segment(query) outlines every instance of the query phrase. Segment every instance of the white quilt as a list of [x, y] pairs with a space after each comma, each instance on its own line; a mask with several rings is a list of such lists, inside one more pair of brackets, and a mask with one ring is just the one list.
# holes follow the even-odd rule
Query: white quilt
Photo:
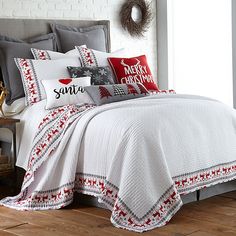
[[101, 202], [105, 203], [112, 212], [111, 221], [115, 226], [139, 232], [146, 231], [166, 224], [182, 205], [180, 194], [185, 194], [212, 185], [236, 179], [236, 112], [223, 104], [214, 100], [196, 96], [178, 95], [155, 95], [149, 97], [105, 105], [96, 108], [89, 106], [67, 106], [51, 111], [40, 125], [30, 148], [29, 162], [21, 192], [18, 196], [6, 198], [1, 201], [2, 205], [20, 210], [39, 210], [60, 208], [72, 202], [73, 198], [73, 192], [77, 191], [98, 197]]

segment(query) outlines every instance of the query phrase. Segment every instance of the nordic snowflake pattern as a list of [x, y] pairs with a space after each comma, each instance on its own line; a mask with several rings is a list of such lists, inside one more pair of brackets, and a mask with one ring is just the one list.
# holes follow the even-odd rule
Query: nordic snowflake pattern
[[88, 71], [84, 71], [83, 75], [86, 76], [92, 77], [93, 73], [91, 71], [87, 70]]
[[94, 85], [105, 85], [114, 84], [114, 80], [113, 77], [112, 72], [109, 66], [105, 66], [107, 67], [68, 67], [69, 72], [71, 77], [76, 78], [80, 77], [87, 76], [91, 77], [91, 84]]
[[103, 68], [104, 69], [99, 69], [98, 72], [99, 73], [102, 75], [107, 75], [107, 71]]
[[99, 83], [101, 84], [103, 81], [103, 77], [102, 77], [97, 74], [93, 76], [94, 80], [94, 81], [96, 84]]

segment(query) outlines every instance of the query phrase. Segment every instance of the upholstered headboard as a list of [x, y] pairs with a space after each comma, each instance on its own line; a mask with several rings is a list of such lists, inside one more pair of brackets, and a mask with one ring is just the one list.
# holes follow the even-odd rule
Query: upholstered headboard
[[51, 32], [50, 28], [49, 23], [57, 23], [68, 26], [80, 27], [84, 27], [98, 25], [105, 25], [107, 28], [107, 37], [106, 37], [108, 48], [107, 46], [107, 51], [110, 51], [110, 22], [106, 20], [97, 21], [89, 20], [58, 20], [52, 19], [54, 20], [48, 19], [16, 19], [0, 18], [0, 34], [3, 35], [24, 40], [32, 37], [44, 34]]
[[[110, 52], [111, 48], [110, 35], [110, 22], [106, 20], [101, 20], [97, 21], [93, 20], [67, 20], [45, 19], [18, 19], [0, 18], [0, 34], [3, 35], [13, 38], [24, 40], [37, 36], [46, 34], [52, 32], [50, 27], [50, 23], [56, 23], [67, 26], [78, 27], [86, 27], [98, 25], [104, 25], [106, 28], [106, 48], [107, 52]], [[2, 81], [2, 76], [1, 67], [0, 70], [0, 81]]]

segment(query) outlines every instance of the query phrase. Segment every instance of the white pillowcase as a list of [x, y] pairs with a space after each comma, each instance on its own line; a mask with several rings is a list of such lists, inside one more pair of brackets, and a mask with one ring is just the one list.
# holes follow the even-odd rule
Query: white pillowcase
[[[74, 49], [69, 51], [65, 53], [63, 53], [47, 50], [42, 50], [34, 48], [31, 48], [31, 51], [33, 55], [34, 59], [39, 60], [53, 60], [66, 58], [75, 57], [79, 57], [80, 54], [79, 53], [77, 49]], [[81, 47], [85, 47], [86, 49], [86, 45], [82, 45]]]
[[15, 58], [16, 64], [20, 72], [22, 80], [25, 93], [26, 101], [26, 105], [32, 105], [46, 98], [46, 96], [41, 80], [51, 80], [61, 78], [66, 78], [70, 77], [69, 72], [68, 74], [67, 66], [80, 66], [80, 60], [76, 56], [72, 58], [68, 58], [55, 60], [33, 60], [29, 59]]
[[92, 85], [91, 84], [91, 78], [89, 77], [82, 77], [80, 78], [68, 78], [52, 80], [42, 80], [42, 83], [45, 89], [47, 98], [46, 109], [50, 109], [53, 108], [70, 104], [76, 104], [80, 105], [86, 103], [90, 104], [95, 102], [93, 102], [93, 101], [83, 87]]
[[124, 48], [123, 48], [111, 53], [108, 53], [91, 49], [81, 46], [78, 46], [74, 47], [78, 50], [80, 57], [82, 66], [85, 67], [91, 67], [106, 66], [110, 66], [107, 59], [109, 57], [125, 57], [126, 52]]
[[[25, 98], [21, 98], [16, 100], [10, 105], [7, 105], [4, 101], [3, 106], [3, 111], [6, 117], [7, 116], [12, 116], [18, 114], [24, 110], [26, 106], [25, 103]], [[1, 112], [0, 115], [1, 117]]]

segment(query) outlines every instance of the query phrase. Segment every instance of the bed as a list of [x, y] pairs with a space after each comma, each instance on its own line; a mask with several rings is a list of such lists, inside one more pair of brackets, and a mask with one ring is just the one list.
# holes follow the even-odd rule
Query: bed
[[[106, 207], [112, 211], [111, 221], [115, 226], [138, 232], [142, 232], [165, 225], [180, 208], [181, 204], [209, 197], [236, 189], [236, 112], [222, 103], [208, 98], [198, 96], [171, 94], [159, 94], [141, 98], [98, 106], [82, 105], [78, 107], [72, 106], [66, 106], [49, 111], [45, 110], [45, 99], [28, 107], [20, 114], [21, 124], [18, 125], [18, 151], [17, 166], [27, 169], [20, 195], [3, 199], [0, 204], [19, 210], [38, 210], [57, 209], [70, 204], [73, 200], [74, 191], [89, 197], [84, 200], [96, 206]], [[48, 20], [34, 20], [0, 19], [1, 34], [22, 39], [49, 32]], [[107, 26], [107, 51], [110, 51], [109, 21], [56, 21], [65, 25], [84, 26], [102, 24]], [[36, 147], [42, 147], [42, 141], [48, 134], [49, 130], [55, 133], [62, 121], [61, 117], [66, 113], [66, 119], [54, 138], [47, 143], [47, 150], [41, 155]], [[200, 190], [200, 196], [195, 193]]]

